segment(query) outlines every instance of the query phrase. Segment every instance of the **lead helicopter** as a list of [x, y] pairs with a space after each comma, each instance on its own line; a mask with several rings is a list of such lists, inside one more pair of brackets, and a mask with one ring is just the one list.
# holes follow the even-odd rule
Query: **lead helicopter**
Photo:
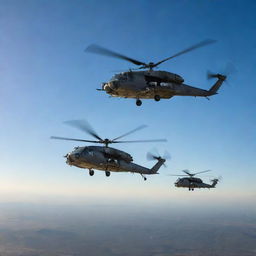
[[166, 139], [137, 140], [129, 141], [120, 141], [119, 139], [131, 134], [146, 127], [145, 125], [140, 126], [124, 134], [113, 139], [102, 139], [94, 130], [85, 120], [74, 120], [65, 122], [65, 123], [79, 129], [95, 138], [97, 140], [92, 140], [78, 139], [54, 136], [51, 136], [51, 139], [65, 140], [72, 141], [87, 142], [101, 144], [105, 146], [95, 146], [75, 147], [74, 150], [64, 156], [66, 159], [66, 163], [71, 166], [75, 166], [81, 168], [89, 169], [89, 175], [92, 176], [94, 175], [94, 169], [104, 171], [106, 176], [109, 177], [112, 172], [126, 172], [137, 173], [141, 175], [145, 181], [148, 179], [144, 175], [151, 175], [156, 174], [160, 168], [165, 162], [169, 157], [168, 152], [163, 158], [155, 155], [151, 155], [151, 159], [152, 158], [158, 162], [151, 168], [147, 168], [137, 164], [133, 163], [133, 157], [129, 154], [121, 150], [109, 147], [109, 144], [126, 143], [133, 143], [156, 142], [166, 142]]
[[190, 173], [189, 170], [184, 170], [182, 171], [187, 174], [183, 175], [169, 175], [172, 176], [179, 176], [184, 177], [185, 175], [185, 178], [180, 178], [174, 183], [176, 187], [181, 187], [190, 189], [188, 190], [190, 191], [194, 191], [194, 188], [206, 188], [210, 189], [211, 188], [215, 188], [216, 185], [219, 181], [220, 180], [216, 178], [211, 180], [212, 184], [208, 184], [203, 182], [202, 179], [194, 177], [194, 176], [198, 174], [208, 172], [212, 170], [208, 170], [200, 172], [194, 173]]
[[[141, 107], [142, 103], [141, 99], [153, 99], [158, 102], [161, 99], [169, 99], [175, 96], [184, 96], [205, 97], [209, 100], [209, 96], [215, 95], [222, 84], [226, 79], [226, 75], [218, 74], [208, 73], [208, 79], [212, 78], [216, 78], [217, 80], [212, 87], [208, 90], [203, 89], [184, 84], [184, 80], [180, 75], [165, 71], [159, 71], [153, 70], [161, 64], [169, 60], [186, 53], [198, 48], [214, 43], [216, 40], [205, 40], [201, 42], [183, 50], [169, 57], [155, 63], [153, 62], [145, 63], [115, 52], [94, 44], [89, 46], [85, 51], [98, 54], [125, 60], [140, 67], [136, 69], [130, 69], [129, 71], [116, 74], [107, 82], [102, 83], [102, 88], [96, 90], [103, 91], [114, 97], [132, 98], [136, 99], [136, 105]], [[137, 71], [142, 70], [144, 71]]]

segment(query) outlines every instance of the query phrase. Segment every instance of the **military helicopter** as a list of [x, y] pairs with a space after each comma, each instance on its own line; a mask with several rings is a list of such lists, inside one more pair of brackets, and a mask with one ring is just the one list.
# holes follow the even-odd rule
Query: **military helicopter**
[[[97, 45], [90, 45], [85, 51], [125, 60], [140, 67], [136, 69], [130, 69], [129, 71], [120, 73], [113, 76], [109, 82], [102, 83], [102, 88], [96, 90], [104, 91], [114, 97], [132, 98], [136, 99], [136, 105], [141, 107], [142, 103], [141, 99], [153, 99], [158, 102], [161, 99], [168, 99], [174, 96], [186, 96], [205, 97], [209, 100], [209, 96], [215, 95], [222, 84], [226, 79], [226, 75], [209, 73], [207, 78], [216, 78], [217, 80], [213, 86], [208, 90], [197, 88], [183, 83], [184, 79], [179, 75], [165, 71], [156, 71], [152, 69], [169, 60], [193, 50], [213, 43], [216, 41], [214, 40], [205, 40], [203, 41], [160, 61], [156, 62], [157, 63], [151, 62], [147, 63], [136, 60], [126, 56], [107, 49]], [[142, 71], [135, 71], [137, 70], [144, 70]]]
[[187, 188], [192, 191], [194, 191], [194, 188], [215, 188], [216, 184], [218, 183], [219, 179], [216, 178], [211, 180], [212, 182], [212, 184], [207, 184], [202, 181], [202, 179], [194, 177], [194, 176], [198, 174], [208, 172], [212, 170], [208, 170], [200, 172], [194, 173], [190, 173], [189, 170], [183, 170], [184, 173], [186, 173], [186, 175], [170, 175], [171, 176], [180, 176], [184, 177], [185, 176], [185, 178], [180, 178], [175, 182], [175, 186], [178, 187], [183, 187]]
[[94, 130], [85, 120], [74, 120], [65, 122], [65, 123], [79, 129], [95, 138], [97, 140], [90, 140], [78, 139], [62, 137], [52, 136], [51, 139], [55, 139], [73, 141], [86, 142], [102, 144], [105, 146], [95, 146], [75, 147], [73, 151], [65, 155], [66, 163], [71, 166], [75, 166], [81, 168], [89, 169], [89, 175], [92, 176], [94, 175], [94, 169], [105, 171], [105, 174], [108, 178], [112, 172], [125, 172], [138, 173], [142, 176], [144, 180], [148, 180], [144, 175], [151, 175], [156, 174], [160, 168], [165, 162], [168, 156], [161, 158], [163, 157], [152, 155], [152, 157], [158, 162], [150, 169], [137, 164], [133, 163], [133, 157], [129, 154], [121, 150], [109, 147], [109, 144], [124, 143], [133, 143], [156, 142], [166, 142], [166, 139], [137, 140], [131, 141], [120, 141], [119, 139], [131, 134], [146, 127], [145, 125], [140, 126], [124, 134], [113, 139], [102, 139]]

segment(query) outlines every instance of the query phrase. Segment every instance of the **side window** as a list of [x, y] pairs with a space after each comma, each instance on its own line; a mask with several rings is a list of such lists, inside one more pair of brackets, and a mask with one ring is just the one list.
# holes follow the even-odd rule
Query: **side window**
[[133, 76], [132, 72], [129, 72], [127, 75], [127, 79], [130, 80], [132, 80]]
[[88, 150], [89, 155], [93, 156], [94, 154], [93, 150], [89, 149]]
[[82, 153], [82, 155], [84, 155], [88, 154], [88, 150], [89, 149], [85, 148]]
[[127, 80], [127, 74], [125, 73], [126, 74], [122, 74], [120, 78], [120, 80], [124, 80], [123, 81]]

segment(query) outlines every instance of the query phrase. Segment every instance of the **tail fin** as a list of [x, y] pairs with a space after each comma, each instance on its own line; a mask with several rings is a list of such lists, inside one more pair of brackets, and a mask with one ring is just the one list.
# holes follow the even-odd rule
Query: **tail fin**
[[220, 180], [218, 179], [214, 179], [213, 178], [211, 187], [214, 188], [218, 182]]
[[157, 173], [157, 172], [160, 168], [165, 162], [166, 160], [160, 157], [157, 158], [158, 162], [151, 168], [151, 172], [153, 173]]
[[212, 95], [217, 94], [217, 92], [221, 86], [224, 81], [226, 80], [226, 76], [225, 75], [217, 74], [213, 74], [209, 76], [211, 77], [210, 78], [214, 77], [218, 78], [217, 82], [210, 88], [209, 93]]

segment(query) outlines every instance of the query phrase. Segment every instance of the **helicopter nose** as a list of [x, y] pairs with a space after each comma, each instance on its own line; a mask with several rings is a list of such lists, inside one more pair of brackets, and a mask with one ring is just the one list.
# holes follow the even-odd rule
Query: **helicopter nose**
[[118, 81], [114, 81], [110, 82], [110, 88], [114, 90], [118, 88], [119, 86], [119, 85]]
[[70, 153], [70, 158], [74, 161], [80, 158], [80, 154], [78, 153], [72, 153], [71, 155]]
[[76, 161], [76, 160], [80, 158], [80, 154], [78, 153], [69, 153], [65, 156], [67, 159], [66, 163], [72, 165], [72, 163]]
[[104, 90], [108, 92], [109, 91], [110, 92], [116, 90], [119, 86], [118, 81], [112, 81], [110, 82], [106, 84], [105, 83]]
[[66, 163], [70, 165], [72, 165], [73, 160], [70, 153], [67, 154], [63, 157], [66, 157]]

